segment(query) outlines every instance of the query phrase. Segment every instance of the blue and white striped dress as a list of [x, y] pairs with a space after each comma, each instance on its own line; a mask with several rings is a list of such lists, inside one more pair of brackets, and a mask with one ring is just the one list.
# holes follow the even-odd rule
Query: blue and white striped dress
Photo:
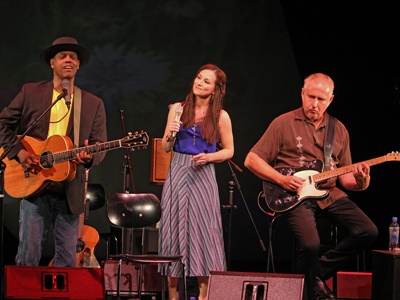
[[[159, 241], [159, 255], [183, 255], [183, 259], [186, 269], [186, 276], [209, 276], [210, 271], [225, 271], [226, 267], [219, 195], [215, 172], [214, 164], [197, 165], [191, 161], [193, 155], [203, 152], [216, 152], [216, 144], [210, 145], [200, 137], [198, 126], [187, 129], [181, 128], [177, 135], [172, 162], [163, 188], [161, 201], [162, 215], [160, 222]], [[177, 277], [182, 275], [180, 263], [174, 263], [166, 270], [165, 275]]]

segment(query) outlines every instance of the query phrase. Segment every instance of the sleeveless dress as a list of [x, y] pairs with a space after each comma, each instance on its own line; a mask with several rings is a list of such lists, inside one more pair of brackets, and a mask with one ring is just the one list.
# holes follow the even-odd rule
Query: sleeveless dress
[[[174, 153], [169, 171], [163, 187], [161, 200], [162, 216], [160, 221], [159, 238], [159, 255], [183, 255], [186, 272], [186, 276], [196, 277], [201, 276], [209, 276], [210, 271], [226, 271], [226, 266], [219, 195], [215, 172], [214, 164], [197, 165], [190, 160], [195, 155], [202, 152], [209, 153], [216, 151], [216, 143], [210, 144], [201, 138], [200, 129], [201, 123], [198, 123], [187, 129], [181, 127], [176, 136], [176, 140], [173, 149]], [[166, 269], [159, 267], [159, 271], [166, 275], [174, 277], [180, 277], [182, 272], [180, 263], [174, 263]]]

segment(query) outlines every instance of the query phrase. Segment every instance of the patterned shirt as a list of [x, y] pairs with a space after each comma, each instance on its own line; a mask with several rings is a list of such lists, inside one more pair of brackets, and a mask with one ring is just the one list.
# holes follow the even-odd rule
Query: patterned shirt
[[[314, 124], [306, 117], [302, 108], [288, 112], [279, 116], [273, 120], [261, 138], [254, 146], [251, 151], [274, 167], [302, 167], [308, 162], [318, 159], [324, 162], [324, 146], [325, 132], [327, 121], [327, 113], [325, 113], [324, 118], [318, 128], [315, 128]], [[338, 121], [336, 127], [335, 140], [330, 165], [326, 169], [335, 169], [352, 163], [351, 156], [348, 131], [342, 123]], [[336, 187], [336, 177], [321, 186], [330, 190], [331, 197], [335, 200], [347, 195]]]

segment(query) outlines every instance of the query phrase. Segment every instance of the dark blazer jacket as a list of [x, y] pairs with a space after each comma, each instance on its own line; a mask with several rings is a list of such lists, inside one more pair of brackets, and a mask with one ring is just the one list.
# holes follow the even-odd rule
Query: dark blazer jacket
[[[17, 135], [25, 132], [29, 127], [51, 104], [53, 92], [53, 85], [52, 81], [42, 81], [35, 83], [28, 83], [24, 85], [19, 93], [11, 102], [0, 114], [0, 145], [4, 148], [6, 148], [17, 140]], [[79, 146], [84, 146], [84, 141], [87, 139], [90, 145], [99, 142], [101, 143], [107, 141], [106, 124], [106, 117], [104, 104], [102, 100], [89, 92], [82, 90], [82, 99], [79, 141]], [[71, 212], [78, 215], [84, 211], [84, 192], [86, 176], [85, 171], [85, 167], [91, 167], [99, 164], [105, 156], [105, 152], [95, 154], [90, 166], [77, 166], [76, 175], [72, 181], [66, 183], [66, 194]], [[50, 116], [49, 111], [31, 130], [27, 135], [44, 140], [47, 138]], [[74, 132], [73, 128], [74, 118], [72, 104], [71, 109], [71, 114], [67, 130], [67, 135], [74, 143]], [[22, 143], [18, 143], [8, 155], [8, 159], [13, 159], [23, 147]]]

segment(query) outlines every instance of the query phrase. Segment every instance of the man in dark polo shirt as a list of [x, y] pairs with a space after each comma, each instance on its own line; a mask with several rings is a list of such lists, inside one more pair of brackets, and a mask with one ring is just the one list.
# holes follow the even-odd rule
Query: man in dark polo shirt
[[[325, 162], [325, 141], [328, 122], [330, 118], [326, 110], [333, 100], [334, 81], [328, 76], [319, 72], [306, 77], [301, 91], [302, 107], [281, 115], [273, 120], [261, 138], [250, 151], [245, 160], [245, 166], [259, 178], [270, 183], [288, 195], [300, 195], [305, 201], [294, 202], [293, 207], [285, 209], [288, 224], [294, 233], [299, 246], [296, 264], [296, 271], [300, 274], [305, 274], [305, 280], [304, 299], [314, 300], [316, 295], [328, 299], [337, 299], [334, 294], [324, 282], [332, 276], [355, 257], [357, 253], [367, 247], [377, 238], [378, 232], [377, 227], [355, 203], [348, 198], [347, 194], [336, 186], [337, 180], [344, 189], [352, 191], [361, 191], [366, 189], [370, 182], [370, 173], [369, 166], [364, 163], [355, 164], [348, 173], [330, 179], [319, 187], [326, 190], [326, 197], [319, 199], [311, 198], [316, 190], [315, 186], [300, 176], [296, 176], [296, 170], [311, 169]], [[341, 122], [337, 120], [333, 140], [329, 148], [333, 146], [333, 150], [325, 165], [325, 170], [331, 170], [352, 164], [348, 131]], [[326, 217], [339, 227], [349, 233], [335, 248], [328, 251], [319, 257], [320, 242], [315, 219], [316, 214]], [[280, 206], [281, 202], [277, 201], [273, 203]]]

